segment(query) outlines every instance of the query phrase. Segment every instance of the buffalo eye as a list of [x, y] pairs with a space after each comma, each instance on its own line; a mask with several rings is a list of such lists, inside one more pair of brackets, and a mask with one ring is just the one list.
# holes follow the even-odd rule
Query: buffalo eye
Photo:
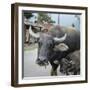
[[53, 43], [49, 43], [48, 46], [50, 48], [52, 48], [53, 47]]

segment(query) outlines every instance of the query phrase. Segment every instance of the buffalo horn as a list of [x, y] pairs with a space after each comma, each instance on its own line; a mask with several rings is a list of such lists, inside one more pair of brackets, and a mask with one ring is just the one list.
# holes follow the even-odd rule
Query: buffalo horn
[[60, 38], [56, 37], [54, 37], [54, 41], [58, 42], [62, 42], [66, 39], [67, 35], [66, 32], [64, 36]]
[[33, 32], [31, 26], [29, 28], [29, 32], [31, 36], [35, 38], [39, 38], [40, 36], [40, 35]]

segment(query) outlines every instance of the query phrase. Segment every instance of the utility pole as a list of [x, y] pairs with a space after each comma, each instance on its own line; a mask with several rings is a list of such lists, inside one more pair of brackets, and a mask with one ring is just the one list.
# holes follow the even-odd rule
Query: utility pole
[[58, 26], [60, 23], [60, 14], [58, 14]]

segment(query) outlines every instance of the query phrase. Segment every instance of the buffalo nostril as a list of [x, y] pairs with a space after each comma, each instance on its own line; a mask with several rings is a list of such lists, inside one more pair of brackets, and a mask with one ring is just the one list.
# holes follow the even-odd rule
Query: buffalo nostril
[[40, 61], [39, 57], [37, 60], [36, 58], [36, 63], [39, 63]]
[[40, 57], [36, 60], [36, 64], [39, 64], [41, 66], [48, 65], [49, 64], [47, 59], [43, 58], [45, 57]]

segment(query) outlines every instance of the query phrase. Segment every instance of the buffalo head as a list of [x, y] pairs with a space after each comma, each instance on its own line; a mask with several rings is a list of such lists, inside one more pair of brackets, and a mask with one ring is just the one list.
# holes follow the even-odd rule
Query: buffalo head
[[[62, 51], [64, 51], [68, 49], [68, 46], [63, 43], [62, 45], [62, 42], [66, 39], [67, 35], [66, 33], [61, 37], [60, 38], [54, 37], [51, 35], [47, 33], [43, 33], [37, 34], [32, 31], [31, 26], [29, 29], [29, 32], [33, 37], [38, 38], [38, 56], [36, 62], [36, 63], [42, 66], [44, 65], [48, 65], [48, 61], [49, 61], [53, 53], [53, 51], [58, 49]], [[56, 46], [59, 45], [59, 48]]]

